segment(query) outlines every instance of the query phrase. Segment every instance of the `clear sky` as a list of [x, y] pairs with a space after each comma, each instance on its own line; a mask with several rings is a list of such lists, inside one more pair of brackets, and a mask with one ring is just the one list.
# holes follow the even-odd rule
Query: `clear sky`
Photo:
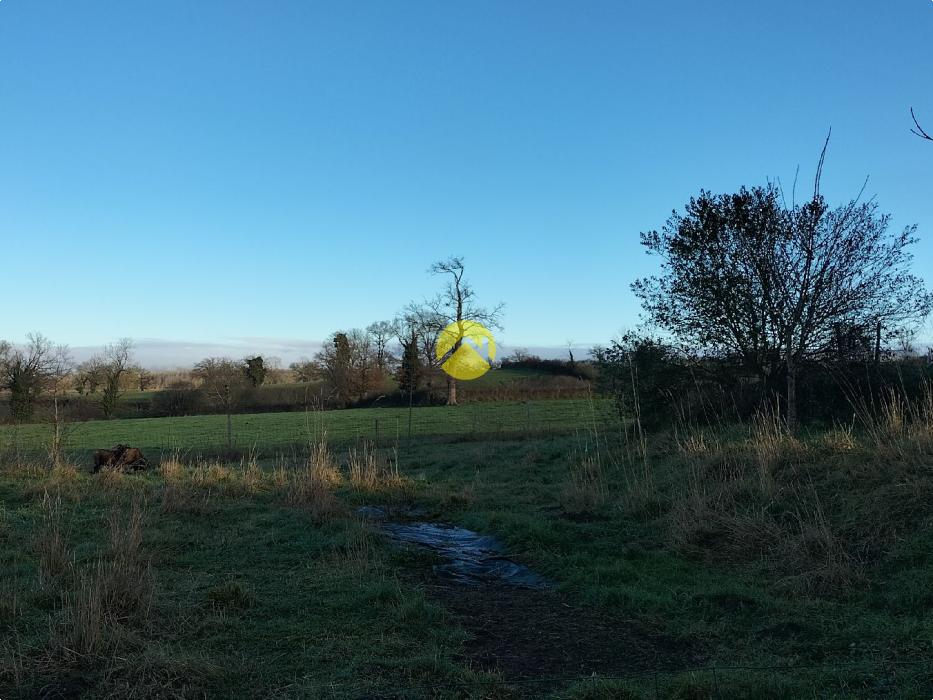
[[897, 226], [919, 223], [918, 270], [933, 284], [933, 145], [909, 134], [909, 106], [933, 129], [933, 4], [930, 0], [636, 1], [341, 2], [206, 0], [121, 1], [0, 0], [0, 337], [17, 340], [34, 330], [78, 347], [126, 336], [201, 347], [292, 345], [323, 339], [331, 331], [391, 317], [404, 303], [433, 293], [439, 283], [425, 273], [431, 261], [462, 254], [482, 302], [507, 302], [502, 341], [511, 347], [601, 343], [637, 321], [638, 309], [627, 285], [656, 266], [637, 244], [639, 231], [657, 227], [701, 187], [721, 192], [778, 178], [789, 185], [798, 164], [808, 185], [828, 126], [834, 129], [822, 189], [836, 203], [856, 193], [863, 179]]

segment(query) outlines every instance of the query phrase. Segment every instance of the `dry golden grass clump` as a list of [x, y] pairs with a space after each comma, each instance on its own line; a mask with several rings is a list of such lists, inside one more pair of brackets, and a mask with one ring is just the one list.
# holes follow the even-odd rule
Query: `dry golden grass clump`
[[777, 408], [775, 407], [757, 413], [752, 420], [750, 446], [755, 458], [757, 468], [758, 484], [762, 494], [769, 497], [773, 495], [775, 490], [775, 471], [795, 459], [800, 458], [803, 447], [799, 441], [789, 434]]
[[173, 482], [181, 480], [185, 472], [185, 467], [179, 455], [175, 454], [160, 461], [158, 470], [161, 477], [167, 482]]
[[312, 447], [309, 457], [302, 468], [287, 471], [283, 465], [274, 480], [283, 483], [284, 498], [287, 505], [306, 508], [316, 522], [344, 513], [344, 509], [334, 493], [334, 488], [339, 485], [342, 479], [332, 455], [325, 441], [321, 440]]
[[248, 493], [255, 493], [261, 490], [264, 476], [255, 455], [250, 455], [250, 457], [241, 461], [239, 473], [239, 480], [244, 490]]
[[854, 425], [837, 425], [832, 429], [827, 431], [819, 436], [818, 440], [818, 444], [830, 452], [839, 454], [852, 452], [858, 448], [859, 444], [854, 432]]
[[190, 471], [189, 476], [191, 484], [200, 488], [218, 488], [223, 489], [223, 487], [233, 482], [235, 476], [230, 468], [220, 462], [200, 462], [193, 467]]
[[857, 407], [856, 415], [866, 436], [869, 445], [889, 457], [910, 462], [925, 460], [933, 454], [933, 384], [924, 381], [918, 400], [908, 401], [898, 392], [890, 391], [880, 400], [877, 406], [867, 406], [863, 403]]
[[26, 488], [26, 494], [34, 498], [43, 498], [47, 494], [67, 500], [78, 500], [81, 496], [81, 492], [78, 469], [72, 463], [61, 463], [51, 468], [41, 467], [28, 475], [35, 477], [35, 482]]
[[193, 494], [187, 494], [192, 490], [206, 490], [212, 493], [235, 497], [259, 493], [263, 488], [264, 474], [255, 455], [243, 458], [238, 465], [231, 466], [217, 460], [199, 461], [192, 467], [187, 466], [177, 453], [159, 462], [159, 472], [166, 484], [163, 494], [163, 511], [168, 512], [177, 512], [202, 510], [201, 506], [195, 506], [195, 502], [203, 499]]
[[371, 492], [387, 489], [394, 489], [399, 487], [404, 483], [399, 471], [397, 455], [393, 450], [392, 456], [388, 456], [376, 450], [375, 446], [370, 442], [364, 441], [360, 446], [352, 448], [348, 451], [347, 463], [350, 482], [355, 488]]
[[312, 446], [309, 457], [307, 461], [307, 469], [309, 473], [314, 475], [316, 479], [333, 486], [338, 486], [342, 481], [342, 477], [336, 462], [324, 437]]
[[678, 452], [682, 455], [687, 456], [699, 456], [717, 452], [722, 448], [721, 441], [713, 434], [709, 431], [695, 429], [683, 431], [675, 430], [674, 438]]
[[0, 453], [0, 474], [11, 477], [27, 477], [38, 478], [47, 476], [49, 472], [47, 466], [40, 461], [33, 459], [19, 456], [14, 453]]

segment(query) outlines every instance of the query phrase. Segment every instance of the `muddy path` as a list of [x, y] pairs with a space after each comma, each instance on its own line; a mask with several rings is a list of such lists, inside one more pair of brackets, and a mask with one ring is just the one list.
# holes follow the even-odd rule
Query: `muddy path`
[[625, 676], [659, 669], [668, 670], [695, 666], [703, 659], [698, 645], [666, 635], [641, 622], [612, 611], [582, 605], [558, 590], [552, 582], [507, 557], [504, 546], [497, 539], [450, 525], [413, 519], [421, 515], [418, 511], [370, 514], [374, 525], [393, 541], [432, 550], [439, 556], [442, 563], [408, 572], [408, 576], [425, 590], [427, 596], [445, 607], [455, 623], [472, 636], [463, 649], [466, 664], [501, 674], [505, 681], [512, 682], [517, 695], [538, 696], [567, 682], [536, 682], [544, 678], [572, 678], [590, 676]]

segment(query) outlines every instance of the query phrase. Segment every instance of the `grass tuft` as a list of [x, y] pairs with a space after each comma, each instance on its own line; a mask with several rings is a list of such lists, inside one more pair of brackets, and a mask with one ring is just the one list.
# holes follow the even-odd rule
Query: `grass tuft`
[[402, 485], [403, 481], [399, 472], [397, 456], [394, 451], [390, 457], [377, 450], [371, 442], [365, 441], [360, 446], [351, 448], [348, 452], [347, 464], [350, 482], [358, 490], [369, 492], [375, 492], [397, 488]]
[[74, 572], [74, 556], [67, 544], [62, 524], [61, 496], [52, 497], [49, 493], [45, 493], [40, 505], [41, 521], [34, 539], [34, 546], [38, 559], [38, 575], [40, 587], [46, 587], [60, 582], [64, 579], [70, 579]]

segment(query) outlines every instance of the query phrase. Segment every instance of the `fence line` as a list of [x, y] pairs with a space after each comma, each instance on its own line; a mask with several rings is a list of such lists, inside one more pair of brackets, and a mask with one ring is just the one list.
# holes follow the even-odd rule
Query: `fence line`
[[[233, 448], [266, 452], [305, 446], [323, 437], [338, 443], [367, 440], [383, 445], [405, 445], [425, 439], [468, 440], [568, 434], [598, 431], [604, 434], [617, 434], [622, 424], [610, 401], [603, 399], [564, 399], [527, 402], [491, 403], [470, 403], [455, 407], [435, 406], [408, 408], [397, 407], [275, 413], [239, 414], [233, 416]], [[177, 451], [222, 450], [227, 448], [226, 416], [221, 415], [196, 416], [154, 419], [130, 419], [73, 423], [66, 426], [65, 449], [74, 452], [84, 452], [118, 443], [130, 444], [155, 453]], [[42, 451], [48, 443], [51, 425], [32, 424], [20, 426], [0, 426], [0, 452], [11, 446], [27, 451]]]

